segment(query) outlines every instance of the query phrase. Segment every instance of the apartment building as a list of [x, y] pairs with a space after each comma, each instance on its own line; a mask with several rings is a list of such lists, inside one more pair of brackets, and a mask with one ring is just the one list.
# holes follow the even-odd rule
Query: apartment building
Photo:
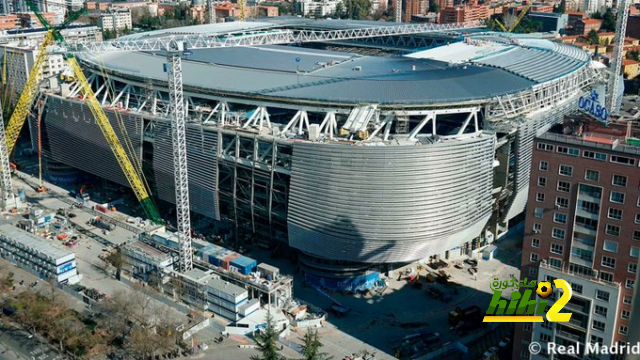
[[[573, 295], [565, 309], [573, 313], [569, 323], [549, 323], [523, 324], [516, 327], [513, 359], [544, 359], [561, 357], [536, 355], [532, 356], [527, 348], [531, 341], [539, 342], [544, 348], [548, 342], [566, 345], [576, 343], [597, 343], [608, 346], [626, 342], [630, 324], [631, 309], [640, 253], [640, 166], [640, 126], [611, 124], [607, 127], [582, 115], [566, 119], [564, 124], [558, 125], [535, 139], [532, 160], [530, 189], [525, 224], [521, 276], [540, 281], [551, 281], [558, 278], [566, 280], [572, 285]], [[558, 294], [554, 293], [550, 299], [549, 306], [556, 300]]]
[[132, 24], [131, 9], [110, 9], [106, 12], [101, 14], [99, 20], [99, 25], [103, 31], [116, 31], [128, 29], [132, 29]]

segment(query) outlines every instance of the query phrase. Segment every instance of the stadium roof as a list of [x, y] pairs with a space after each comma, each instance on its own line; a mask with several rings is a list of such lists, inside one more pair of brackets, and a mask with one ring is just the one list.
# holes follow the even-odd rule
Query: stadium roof
[[[479, 101], [497, 96], [523, 91], [538, 83], [552, 80], [576, 70], [588, 63], [588, 59], [579, 49], [541, 39], [523, 39], [524, 47], [510, 38], [497, 45], [490, 36], [477, 35], [483, 41], [470, 44], [460, 42], [424, 51], [407, 56], [380, 57], [288, 46], [243, 47], [193, 50], [191, 55], [183, 57], [183, 82], [186, 90], [210, 92], [228, 95], [247, 95], [283, 101], [302, 100], [323, 103], [374, 103], [382, 105], [427, 105]], [[84, 55], [84, 59], [126, 77], [167, 81], [163, 67], [166, 59], [163, 53], [106, 53], [100, 54]], [[165, 30], [135, 35], [131, 37], [156, 36], [180, 33], [222, 32], [279, 27], [284, 23], [313, 23], [316, 27], [320, 22], [294, 18], [290, 21], [213, 24]], [[341, 27], [370, 26], [368, 22], [346, 21], [324, 21], [328, 25]], [[461, 50], [458, 55], [452, 55], [454, 48]]]

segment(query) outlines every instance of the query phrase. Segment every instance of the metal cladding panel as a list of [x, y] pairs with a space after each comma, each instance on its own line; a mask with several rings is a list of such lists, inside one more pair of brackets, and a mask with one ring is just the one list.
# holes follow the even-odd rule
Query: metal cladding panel
[[[217, 173], [217, 132], [209, 131], [198, 125], [191, 124], [186, 127], [189, 189], [189, 196], [191, 211], [220, 220], [218, 201], [215, 192]], [[157, 122], [156, 128], [153, 157], [153, 166], [159, 199], [175, 203], [174, 169], [171, 130], [170, 122]]]
[[448, 250], [478, 236], [491, 215], [492, 168], [495, 140], [491, 135], [474, 138], [420, 146], [357, 146], [310, 143], [297, 143], [293, 145], [293, 154], [288, 219], [289, 242], [291, 246], [313, 255], [339, 260], [376, 263], [413, 261]]
[[[45, 112], [42, 120], [47, 131], [52, 159], [122, 185], [130, 186], [113, 153], [106, 141], [89, 108], [83, 102], [67, 100], [52, 96], [46, 101]], [[141, 152], [141, 142], [143, 121], [142, 117], [123, 112], [119, 112], [127, 134], [136, 156], [139, 160]], [[120, 141], [124, 139], [123, 131], [116, 118], [115, 112], [111, 110], [104, 110]], [[30, 126], [33, 134], [38, 135], [36, 126]]]
[[511, 203], [506, 218], [509, 220], [524, 211], [528, 196], [528, 189], [530, 180], [533, 145], [534, 138], [548, 131], [552, 126], [561, 122], [565, 115], [578, 110], [578, 100], [579, 96], [568, 100], [563, 104], [556, 107], [551, 111], [544, 112], [533, 116], [518, 126], [516, 137], [516, 168], [515, 185], [516, 193]]

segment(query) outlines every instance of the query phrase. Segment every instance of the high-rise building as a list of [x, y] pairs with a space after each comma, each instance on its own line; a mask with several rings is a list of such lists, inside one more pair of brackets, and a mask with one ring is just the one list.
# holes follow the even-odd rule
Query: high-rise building
[[[534, 140], [529, 193], [522, 256], [522, 277], [542, 281], [564, 279], [571, 284], [573, 295], [565, 309], [573, 314], [569, 323], [536, 323], [517, 326], [513, 359], [543, 359], [541, 355], [532, 356], [528, 349], [529, 343], [535, 341], [543, 345], [542, 354], [547, 355], [544, 347], [549, 341], [557, 344], [594, 343], [613, 345], [619, 342], [626, 342], [629, 329], [634, 284], [636, 280], [640, 250], [640, 131], [639, 125], [611, 124], [607, 127], [581, 116], [566, 119], [564, 125], [558, 125]], [[549, 306], [557, 299], [557, 291], [550, 299]]]

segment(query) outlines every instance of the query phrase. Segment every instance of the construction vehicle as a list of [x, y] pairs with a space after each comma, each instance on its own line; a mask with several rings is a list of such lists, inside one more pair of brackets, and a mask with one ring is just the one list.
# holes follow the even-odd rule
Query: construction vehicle
[[117, 225], [113, 222], [109, 221], [99, 216], [97, 216], [89, 220], [89, 224], [96, 227], [107, 231], [111, 231], [115, 230], [116, 226]]
[[459, 308], [459, 307], [449, 313], [449, 324], [453, 326], [458, 325], [461, 321], [470, 322], [474, 322], [482, 318], [482, 311], [480, 307], [474, 305], [463, 309]]

